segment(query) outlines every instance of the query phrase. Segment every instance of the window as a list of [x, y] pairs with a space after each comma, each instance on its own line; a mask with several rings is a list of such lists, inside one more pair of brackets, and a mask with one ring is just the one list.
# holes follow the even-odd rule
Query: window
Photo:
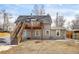
[[31, 19], [31, 21], [36, 21], [36, 19]]
[[59, 36], [59, 32], [57, 32], [57, 36]]
[[40, 36], [40, 31], [38, 30], [36, 31], [35, 32], [35, 36]]
[[46, 31], [46, 34], [49, 34], [49, 31]]
[[39, 35], [38, 31], [36, 31], [36, 35]]
[[49, 36], [50, 34], [49, 30], [46, 30], [45, 33], [46, 36]]
[[60, 36], [60, 30], [56, 30], [56, 36]]

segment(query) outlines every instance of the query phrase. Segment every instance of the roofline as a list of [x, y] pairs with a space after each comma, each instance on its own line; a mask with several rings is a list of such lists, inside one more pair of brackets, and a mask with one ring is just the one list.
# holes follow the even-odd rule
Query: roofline
[[27, 17], [32, 16], [47, 16], [48, 17], [49, 15], [50, 20], [49, 18], [50, 22], [50, 25], [52, 23], [52, 19], [50, 15], [49, 14], [45, 15], [22, 15], [18, 16], [15, 22], [13, 23], [16, 23], [21, 20], [18, 20], [19, 17], [21, 17], [25, 16], [23, 17], [27, 16], [25, 17], [29, 16]]

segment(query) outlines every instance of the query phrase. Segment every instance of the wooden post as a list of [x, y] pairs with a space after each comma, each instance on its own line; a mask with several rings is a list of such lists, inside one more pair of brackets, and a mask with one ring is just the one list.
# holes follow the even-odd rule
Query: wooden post
[[31, 27], [31, 40], [32, 38], [32, 31], [33, 29], [31, 25]]
[[33, 26], [32, 21], [32, 19], [30, 25], [31, 25], [31, 41], [32, 39], [32, 38], [33, 36], [32, 37], [33, 33], [32, 35], [33, 31], [33, 27], [32, 26]]
[[43, 23], [41, 21], [41, 41], [43, 38]]

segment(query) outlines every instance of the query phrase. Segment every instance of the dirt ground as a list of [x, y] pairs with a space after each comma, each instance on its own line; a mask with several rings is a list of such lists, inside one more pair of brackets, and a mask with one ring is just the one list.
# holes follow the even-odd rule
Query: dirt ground
[[68, 54], [66, 53], [70, 54], [75, 53], [76, 54], [77, 53], [78, 55], [79, 51], [79, 41], [69, 40], [28, 40], [26, 41], [25, 41], [16, 46], [15, 46], [12, 48], [6, 51], [4, 51], [0, 52], [0, 53], [5, 54], [62, 54], [60, 53], [64, 54]]

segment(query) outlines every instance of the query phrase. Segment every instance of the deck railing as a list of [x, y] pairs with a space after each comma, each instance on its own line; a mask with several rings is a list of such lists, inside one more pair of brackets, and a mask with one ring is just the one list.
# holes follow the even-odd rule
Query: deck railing
[[26, 26], [31, 27], [37, 27], [41, 26], [41, 23], [39, 22], [31, 22], [26, 24], [28, 25]]

